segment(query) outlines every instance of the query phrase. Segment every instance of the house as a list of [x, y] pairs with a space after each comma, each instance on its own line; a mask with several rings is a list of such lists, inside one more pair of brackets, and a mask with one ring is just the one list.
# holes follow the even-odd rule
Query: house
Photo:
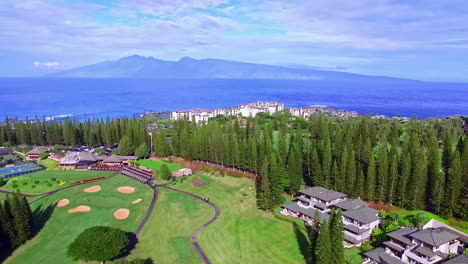
[[[450, 232], [443, 228], [425, 228], [421, 230], [413, 227], [405, 227], [387, 234], [390, 240], [383, 243], [384, 246], [364, 253], [365, 263], [379, 264], [388, 263], [430, 264], [441, 263], [459, 263], [456, 261], [465, 261], [467, 257], [458, 257], [448, 261], [449, 256], [453, 254], [461, 254], [459, 247], [461, 242], [459, 235]], [[468, 262], [459, 262], [462, 263], [468, 263]]]
[[380, 223], [381, 219], [378, 215], [379, 211], [365, 206], [352, 210], [344, 211], [342, 215], [344, 227], [344, 235], [345, 241], [351, 246], [360, 246], [364, 242], [370, 240], [373, 229], [377, 227]]
[[192, 174], [192, 170], [188, 168], [182, 168], [182, 169], [172, 172], [171, 175], [173, 177], [178, 177], [187, 175], [191, 175]]
[[48, 152], [44, 149], [36, 148], [32, 149], [31, 151], [27, 152], [27, 159], [32, 160], [38, 159], [40, 154]]
[[296, 202], [283, 205], [283, 209], [281, 212], [283, 215], [301, 219], [309, 225], [313, 222], [315, 213], [318, 212], [321, 222], [329, 218], [329, 214], [333, 208], [342, 210], [342, 219], [344, 226], [345, 247], [360, 246], [365, 241], [370, 240], [373, 229], [379, 225], [381, 220], [378, 215], [379, 211], [369, 208], [365, 202], [354, 199], [346, 199], [347, 195], [343, 193], [329, 190], [323, 187], [315, 186], [307, 189], [301, 190]]

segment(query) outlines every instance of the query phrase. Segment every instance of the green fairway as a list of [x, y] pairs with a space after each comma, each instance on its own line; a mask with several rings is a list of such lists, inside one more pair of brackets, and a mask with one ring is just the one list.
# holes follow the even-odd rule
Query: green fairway
[[163, 164], [166, 164], [171, 172], [176, 171], [183, 168], [183, 167], [178, 164], [161, 161], [140, 160], [139, 160], [137, 163], [137, 164], [142, 166], [159, 172]]
[[[90, 179], [100, 177], [109, 177], [114, 172], [95, 171], [73, 171], [43, 170], [37, 172], [16, 177], [8, 179], [8, 182], [3, 186], [0, 189], [11, 191], [18, 189], [23, 193], [30, 194], [37, 194], [50, 191], [67, 186], [72, 183], [82, 180]], [[60, 186], [59, 181], [66, 182]], [[18, 188], [12, 188], [16, 184]], [[51, 180], [55, 178], [55, 182]]]
[[184, 194], [161, 188], [159, 188], [159, 195], [157, 204], [154, 212], [150, 219], [143, 229], [139, 237], [139, 242], [136, 247], [132, 252], [130, 259], [138, 257], [151, 257], [158, 263], [203, 263], [190, 241], [191, 234], [199, 227], [213, 217], [214, 211], [211, 207], [202, 202]]
[[46, 169], [50, 170], [54, 170], [58, 169], [58, 166], [59, 162], [53, 159], [49, 158], [48, 158], [44, 160], [40, 160], [39, 163], [40, 164], [46, 168]]
[[[81, 232], [90, 227], [99, 225], [110, 226], [122, 229], [129, 232], [134, 232], [146, 214], [148, 208], [151, 201], [153, 192], [150, 187], [123, 175], [118, 175], [111, 179], [97, 183], [92, 183], [71, 188], [59, 192], [32, 204], [32, 208], [37, 222], [46, 222], [38, 235], [15, 251], [4, 263], [36, 263], [59, 264], [74, 263], [66, 254], [67, 247], [75, 238]], [[114, 219], [113, 212], [121, 208], [125, 208], [130, 210], [130, 214], [128, 218], [123, 220]], [[69, 214], [67, 211], [80, 205], [85, 205], [91, 207], [91, 211], [87, 213], [81, 213]], [[135, 192], [131, 194], [123, 194], [115, 190], [122, 186], [131, 186], [136, 188]], [[97, 185], [101, 186], [102, 190], [95, 193], [84, 193], [83, 190], [93, 185]], [[56, 202], [64, 198], [69, 199], [71, 203], [63, 207], [55, 207]], [[142, 202], [132, 205], [132, 201], [141, 198]]]
[[345, 249], [344, 251], [345, 259], [347, 264], [359, 264], [363, 262], [363, 259], [360, 254], [362, 252], [357, 248], [351, 248], [349, 249]]
[[[204, 176], [203, 180], [212, 182], [206, 187], [194, 187], [191, 182], [192, 176], [188, 180], [174, 186], [175, 188], [191, 192], [203, 197], [207, 197], [221, 208], [220, 217], [211, 225], [202, 231], [199, 236], [199, 243], [213, 263], [304, 263], [304, 258], [300, 251], [307, 245], [307, 238], [302, 229], [295, 229], [292, 224], [275, 218], [271, 213], [261, 211], [256, 208], [254, 189], [254, 183], [243, 178], [212, 176]], [[194, 230], [203, 224], [214, 215], [214, 209], [198, 201], [190, 202], [181, 194], [177, 194], [179, 202], [174, 204], [173, 194], [159, 187], [161, 191], [155, 213], [141, 235], [139, 244], [130, 257], [144, 257], [147, 252], [154, 254], [154, 258], [163, 263], [201, 263], [199, 256], [185, 260], [183, 257], [189, 249], [179, 252], [181, 248], [185, 248], [182, 240], [177, 238], [184, 237], [188, 239]], [[192, 208], [195, 203], [201, 204], [196, 209]], [[190, 252], [195, 252], [192, 245]]]

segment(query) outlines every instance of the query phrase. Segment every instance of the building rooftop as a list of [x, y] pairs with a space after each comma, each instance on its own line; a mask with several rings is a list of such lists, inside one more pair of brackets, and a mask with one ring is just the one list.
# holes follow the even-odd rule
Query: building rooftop
[[404, 227], [389, 233], [386, 235], [389, 236], [389, 237], [399, 241], [407, 245], [411, 245], [412, 243], [411, 239], [405, 236], [407, 235], [418, 231], [418, 229], [414, 227]]
[[354, 225], [344, 225], [344, 229], [356, 234], [358, 234], [358, 235], [370, 230], [369, 228], [360, 228]]
[[350, 218], [361, 223], [368, 224], [380, 219], [378, 215], [379, 211], [366, 207], [361, 207], [355, 210], [347, 211], [343, 212], [343, 216]]
[[103, 160], [103, 162], [108, 163], [119, 163], [123, 161], [116, 155], [110, 155], [112, 156], [105, 157]]
[[315, 197], [321, 200], [326, 201], [326, 202], [335, 200], [341, 198], [346, 197], [347, 195], [340, 192], [329, 191], [327, 190], [326, 192], [322, 192], [316, 195]]
[[334, 204], [334, 206], [340, 208], [344, 211], [354, 210], [365, 206], [367, 207], [367, 204], [361, 200], [353, 199], [347, 199], [347, 200]]
[[458, 236], [440, 228], [428, 228], [413, 233], [409, 235], [413, 238], [417, 239], [432, 246], [437, 247], [448, 242], [458, 238]]
[[44, 150], [46, 149], [37, 148], [32, 149], [31, 151], [27, 152], [27, 155], [38, 155], [48, 151]]
[[468, 263], [468, 255], [462, 254], [458, 256], [443, 263], [446, 264], [464, 264]]
[[13, 151], [9, 148], [0, 148], [0, 155], [5, 155], [13, 153]]
[[315, 212], [318, 212], [319, 213], [320, 221], [321, 222], [326, 219], [329, 219], [329, 215], [325, 213], [323, 213], [315, 209], [311, 208], [305, 208], [298, 205], [298, 204], [294, 202], [292, 203], [287, 203], [289, 204], [282, 205], [282, 207], [290, 210], [297, 213], [301, 213], [311, 218], [314, 218], [315, 214]]
[[402, 247], [389, 241], [386, 241], [382, 243], [387, 247], [392, 249], [398, 252], [402, 252], [405, 251], [405, 248]]
[[309, 189], [300, 190], [300, 194], [301, 193], [311, 196], [316, 197], [314, 196], [322, 192], [326, 192], [329, 190], [323, 187], [317, 186], [313, 186], [315, 187], [307, 188]]
[[433, 251], [430, 248], [422, 246], [419, 246], [413, 251], [420, 254], [426, 257], [431, 258], [435, 255]]
[[403, 264], [405, 263], [395, 257], [391, 256], [386, 253], [385, 254], [385, 249], [381, 247], [379, 247], [367, 252], [363, 253], [363, 255], [379, 263], [384, 264]]

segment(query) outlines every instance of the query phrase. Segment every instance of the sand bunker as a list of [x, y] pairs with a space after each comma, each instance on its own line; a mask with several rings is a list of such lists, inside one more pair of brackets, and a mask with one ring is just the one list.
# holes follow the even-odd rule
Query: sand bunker
[[121, 220], [126, 219], [129, 215], [130, 211], [127, 209], [119, 209], [114, 212], [114, 217], [117, 219]]
[[59, 201], [58, 200], [57, 207], [62, 207], [68, 205], [70, 201], [67, 199], [63, 199]]
[[87, 206], [78, 206], [78, 207], [68, 210], [69, 215], [70, 214], [80, 212], [84, 212], [84, 213], [92, 211], [91, 210], [91, 208]]
[[138, 199], [134, 201], [133, 200], [132, 204], [136, 204], [142, 201], [142, 199]]
[[136, 190], [135, 189], [134, 187], [124, 186], [122, 187], [120, 187], [116, 190], [121, 193], [128, 194], [132, 193]]
[[92, 193], [99, 192], [101, 189], [102, 188], [98, 185], [94, 186], [88, 188], [83, 191], [87, 193]]

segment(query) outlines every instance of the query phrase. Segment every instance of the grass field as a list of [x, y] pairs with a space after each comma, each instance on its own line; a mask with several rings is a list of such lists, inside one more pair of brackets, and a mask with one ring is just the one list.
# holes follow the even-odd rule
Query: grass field
[[345, 260], [347, 264], [361, 264], [363, 261], [363, 259], [360, 254], [362, 252], [357, 248], [349, 248], [351, 249], [346, 249], [344, 250]]
[[211, 207], [189, 196], [162, 188], [159, 188], [158, 202], [152, 216], [142, 231], [139, 237], [139, 242], [136, 247], [132, 252], [130, 259], [137, 257], [151, 257], [159, 263], [202, 263], [200, 258], [191, 243], [191, 234], [200, 226], [211, 218], [215, 214]]
[[49, 158], [48, 158], [44, 160], [40, 160], [39, 163], [40, 164], [46, 168], [46, 169], [51, 170], [57, 170], [59, 162], [53, 159]]
[[[92, 183], [75, 187], [59, 192], [32, 204], [32, 208], [37, 222], [44, 222], [48, 219], [38, 235], [15, 251], [4, 263], [36, 263], [61, 264], [74, 263], [66, 254], [67, 247], [79, 233], [92, 226], [102, 225], [107, 226], [111, 226], [122, 229], [129, 232], [133, 232], [141, 222], [145, 215], [150, 204], [153, 192], [149, 187], [130, 178], [122, 175], [118, 175], [111, 179], [97, 183]], [[126, 208], [130, 209], [130, 216], [124, 220], [116, 220], [113, 216], [113, 212], [120, 208]], [[79, 205], [86, 205], [91, 207], [91, 211], [87, 213], [82, 213], [68, 214], [67, 211]], [[131, 186], [136, 188], [135, 192], [131, 194], [123, 194], [116, 191], [119, 186]], [[94, 185], [101, 185], [102, 191], [95, 193], [83, 193], [84, 189]], [[55, 203], [64, 198], [69, 199], [71, 203], [64, 207], [55, 207]], [[139, 204], [131, 204], [131, 202], [139, 198], [144, 199]]]
[[166, 164], [171, 172], [176, 171], [183, 168], [183, 167], [176, 163], [172, 163], [161, 161], [155, 161], [143, 160], [139, 160], [137, 163], [142, 166], [159, 172], [163, 164]]
[[[201, 232], [199, 239], [200, 244], [213, 263], [304, 263], [304, 257], [301, 251], [307, 244], [304, 232], [294, 228], [293, 224], [276, 219], [271, 213], [263, 212], [256, 208], [253, 183], [243, 178], [212, 176], [204, 176], [202, 180], [212, 182], [206, 187], [194, 187], [190, 180], [176, 184], [175, 188], [191, 192], [200, 196], [208, 198], [221, 208], [221, 214], [218, 220]], [[152, 252], [159, 263], [200, 263], [200, 256], [193, 257], [193, 247], [186, 248], [185, 243], [193, 231], [213, 216], [214, 210], [198, 201], [193, 200], [200, 207], [188, 206], [184, 205], [190, 197], [183, 198], [183, 194], [171, 193], [167, 190], [160, 188], [161, 192], [155, 212], [150, 221], [141, 234], [139, 244], [130, 257], [144, 257], [146, 252]]]
[[[37, 172], [16, 177], [10, 178], [6, 184], [0, 188], [0, 189], [5, 190], [12, 191], [14, 190], [13, 186], [16, 184], [18, 189], [23, 193], [30, 194], [37, 194], [46, 192], [54, 190], [68, 185], [77, 181], [95, 178], [100, 177], [105, 177], [109, 176], [114, 172], [92, 171], [73, 171], [43, 170]], [[66, 183], [60, 186], [57, 181], [62, 181]], [[55, 178], [55, 182], [51, 180]]]
[[407, 215], [410, 215], [423, 214], [426, 216], [426, 220], [425, 224], [434, 218], [436, 220], [437, 220], [454, 228], [465, 233], [468, 233], [468, 221], [464, 221], [453, 218], [447, 219], [435, 214], [426, 211], [420, 210], [412, 210], [414, 211], [404, 209], [400, 209], [398, 210], [392, 210], [401, 214], [400, 217], [401, 218]]

